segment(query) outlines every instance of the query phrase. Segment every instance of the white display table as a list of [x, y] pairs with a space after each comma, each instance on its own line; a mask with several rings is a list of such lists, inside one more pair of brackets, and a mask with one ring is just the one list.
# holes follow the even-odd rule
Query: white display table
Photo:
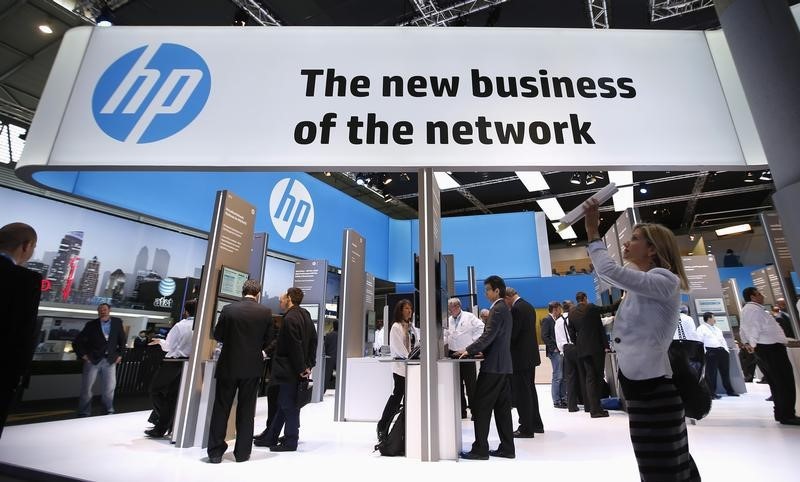
[[362, 421], [377, 422], [381, 418], [384, 407], [393, 389], [392, 363], [387, 363], [392, 358], [386, 357], [381, 358], [373, 357], [347, 358], [347, 375], [345, 380], [347, 397], [345, 398], [344, 421]]

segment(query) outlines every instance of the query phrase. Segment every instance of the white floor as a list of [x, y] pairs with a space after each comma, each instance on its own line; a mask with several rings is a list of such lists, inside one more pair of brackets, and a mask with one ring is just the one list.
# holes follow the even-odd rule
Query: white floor
[[[538, 385], [546, 433], [533, 439], [517, 440], [517, 460], [503, 460], [424, 463], [403, 458], [386, 458], [373, 453], [375, 423], [336, 423], [332, 421], [333, 399], [329, 392], [323, 403], [310, 405], [303, 409], [300, 451], [293, 453], [273, 454], [266, 449], [254, 447], [251, 461], [244, 463], [234, 463], [231, 447], [220, 465], [205, 464], [205, 451], [199, 448], [177, 449], [164, 440], [149, 440], [144, 435], [147, 413], [143, 412], [7, 427], [0, 442], [0, 461], [83, 479], [98, 481], [120, 481], [251, 480], [284, 476], [297, 477], [301, 480], [408, 480], [412, 476], [439, 477], [443, 480], [485, 480], [522, 474], [541, 480], [548, 476], [562, 480], [596, 480], [635, 481], [639, 478], [627, 433], [627, 419], [624, 413], [614, 411], [608, 419], [590, 419], [587, 414], [554, 409], [549, 402], [549, 385]], [[780, 426], [772, 420], [772, 404], [764, 400], [769, 394], [766, 385], [748, 384], [749, 393], [739, 398], [725, 398], [714, 402], [712, 413], [697, 425], [689, 427], [690, 448], [705, 481], [751, 480], [797, 480], [796, 469], [800, 446], [800, 427]], [[473, 438], [472, 423], [464, 422], [464, 448], [468, 450]], [[260, 399], [256, 430], [262, 429], [265, 418], [265, 399]], [[489, 444], [495, 449], [498, 440], [493, 430]]]

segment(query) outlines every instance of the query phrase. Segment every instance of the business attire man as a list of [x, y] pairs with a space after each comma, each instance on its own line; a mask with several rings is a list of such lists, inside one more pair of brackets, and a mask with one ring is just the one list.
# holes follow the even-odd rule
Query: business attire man
[[563, 378], [567, 399], [567, 408], [569, 412], [578, 412], [578, 401], [582, 402], [586, 399], [585, 388], [585, 381], [580, 375], [578, 368], [578, 363], [577, 348], [570, 333], [569, 320], [569, 311], [574, 305], [566, 299], [562, 304], [563, 311], [560, 317], [556, 321], [555, 327], [556, 343], [563, 355]]
[[535, 326], [536, 320], [535, 308], [522, 298], [520, 298], [515, 289], [508, 287], [506, 291], [505, 301], [510, 309], [512, 317], [511, 351], [513, 368], [512, 385], [512, 395], [519, 417], [519, 428], [512, 434], [518, 438], [532, 438], [535, 433], [544, 433], [543, 424], [539, 410], [538, 396], [535, 385], [535, 367], [540, 365], [539, 344], [537, 339]]
[[[485, 326], [483, 321], [473, 314], [462, 310], [461, 303], [458, 298], [450, 298], [448, 302], [448, 310], [450, 314], [444, 332], [444, 343], [448, 350], [455, 352], [465, 350], [467, 346], [475, 342], [482, 334]], [[476, 363], [462, 361], [459, 365], [460, 376], [461, 418], [467, 418], [468, 401], [471, 402], [474, 396], [475, 385], [477, 376]]]
[[736, 397], [739, 396], [732, 387], [729, 374], [730, 367], [729, 354], [729, 348], [722, 332], [716, 325], [716, 321], [712, 313], [708, 312], [703, 315], [704, 322], [697, 328], [696, 332], [703, 344], [705, 349], [705, 358], [706, 362], [705, 379], [712, 394], [713, 398], [718, 399], [721, 397], [717, 393], [717, 371], [719, 373], [726, 391], [727, 395]]
[[[484, 357], [477, 380], [474, 398], [471, 402], [475, 432], [475, 440], [470, 451], [460, 453], [461, 458], [475, 460], [488, 460], [490, 456], [509, 458], [515, 458], [512, 415], [511, 376], [513, 369], [511, 351], [511, 332], [513, 323], [510, 310], [503, 300], [506, 288], [503, 280], [498, 276], [491, 276], [485, 280], [486, 296], [492, 304], [483, 334], [463, 351], [455, 352], [458, 357], [473, 356], [483, 352]], [[489, 450], [488, 441], [489, 427], [493, 412], [500, 442], [497, 450]]]
[[556, 322], [560, 317], [562, 313], [562, 304], [556, 301], [548, 303], [548, 310], [549, 314], [540, 321], [542, 338], [545, 345], [546, 355], [550, 359], [552, 368], [551, 391], [551, 395], [553, 402], [554, 408], [567, 408], [566, 393], [563, 377], [563, 355], [557, 342], [556, 329]]
[[[278, 336], [272, 368], [272, 378], [280, 385], [278, 399], [278, 409], [273, 422], [269, 427], [263, 441], [259, 441], [256, 445], [266, 445], [274, 452], [288, 452], [297, 450], [300, 424], [300, 409], [297, 404], [298, 385], [301, 379], [309, 377], [316, 362], [317, 339], [316, 330], [308, 312], [299, 306], [303, 298], [303, 293], [301, 289], [292, 286], [281, 298], [281, 304], [286, 310], [282, 326]], [[279, 443], [278, 437], [283, 429], [284, 433], [283, 441]]]
[[602, 408], [600, 402], [604, 377], [605, 354], [608, 349], [607, 337], [601, 318], [602, 313], [607, 310], [588, 302], [587, 294], [579, 291], [576, 295], [577, 305], [570, 310], [569, 319], [570, 335], [576, 343], [578, 362], [578, 369], [585, 378], [585, 389], [584, 410], [590, 412], [592, 418], [609, 417], [608, 412]]
[[774, 405], [774, 419], [780, 423], [787, 425], [800, 425], [800, 420], [795, 413], [796, 396], [794, 375], [786, 350], [787, 339], [782, 329], [772, 316], [765, 311], [763, 304], [764, 298], [757, 288], [749, 287], [743, 290], [743, 298], [748, 301], [741, 310], [742, 318], [740, 324], [740, 337], [747, 351], [756, 354], [766, 368]]
[[97, 310], [99, 317], [86, 323], [86, 324], [73, 343], [74, 350], [78, 358], [84, 360], [78, 412], [78, 417], [85, 417], [91, 415], [92, 388], [99, 374], [102, 384], [101, 399], [107, 414], [114, 414], [113, 401], [116, 384], [116, 366], [121, 362], [127, 339], [121, 318], [110, 316], [110, 306], [104, 302], [98, 306]]
[[35, 230], [24, 223], [13, 223], [0, 228], [0, 308], [7, 341], [0, 353], [0, 438], [8, 415], [21, 383], [29, 371], [37, 340], [37, 315], [41, 291], [41, 275], [22, 266], [31, 258], [36, 247], [37, 237]]
[[251, 453], [258, 385], [262, 375], [264, 362], [262, 350], [269, 344], [272, 331], [272, 314], [270, 309], [258, 303], [258, 298], [261, 292], [261, 284], [254, 280], [246, 280], [242, 289], [243, 300], [225, 306], [221, 312], [214, 331], [214, 338], [222, 344], [215, 374], [216, 382], [216, 389], [210, 425], [207, 451], [209, 463], [219, 463], [228, 446], [225, 440], [228, 420], [234, 397], [237, 397], [235, 458], [237, 462], [243, 462], [249, 459]]
[[171, 328], [165, 339], [153, 339], [149, 345], [158, 345], [166, 353], [164, 359], [152, 379], [149, 391], [154, 410], [157, 415], [153, 428], [145, 431], [147, 437], [160, 438], [172, 430], [173, 423], [183, 367], [183, 363], [173, 360], [180, 359], [187, 359], [191, 353], [195, 312], [196, 313], [197, 300], [189, 300], [185, 302], [184, 311], [185, 317]]

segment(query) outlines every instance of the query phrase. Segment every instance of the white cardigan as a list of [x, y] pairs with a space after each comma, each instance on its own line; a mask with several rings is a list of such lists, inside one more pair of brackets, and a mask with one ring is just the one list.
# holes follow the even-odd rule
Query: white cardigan
[[609, 283], [626, 291], [625, 297], [616, 314], [612, 336], [620, 370], [630, 380], [641, 380], [665, 376], [671, 377], [672, 373], [668, 357], [668, 350], [679, 319], [680, 291], [680, 281], [678, 276], [666, 269], [654, 268], [646, 272], [622, 267], [609, 257], [606, 246], [600, 239], [589, 244], [588, 253], [599, 277]]

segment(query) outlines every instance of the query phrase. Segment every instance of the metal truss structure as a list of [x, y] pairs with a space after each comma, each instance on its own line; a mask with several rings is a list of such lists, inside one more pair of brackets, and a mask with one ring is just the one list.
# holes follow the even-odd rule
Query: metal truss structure
[[689, 13], [714, 6], [714, 0], [650, 0], [651, 21], [654, 22]]
[[73, 12], [86, 18], [94, 22], [96, 17], [100, 15], [103, 8], [107, 7], [113, 11], [129, 2], [131, 0], [76, 0]]
[[282, 24], [280, 20], [273, 14], [265, 8], [256, 0], [230, 0], [242, 9], [254, 20], [262, 26], [281, 26]]
[[443, 27], [455, 20], [487, 9], [506, 2], [508, 0], [473, 0], [459, 1], [448, 6], [440, 7], [436, 0], [410, 0], [413, 4], [420, 14], [397, 25], [412, 26]]
[[597, 29], [606, 29], [610, 28], [608, 13], [607, 0], [587, 0], [590, 20], [592, 28]]

